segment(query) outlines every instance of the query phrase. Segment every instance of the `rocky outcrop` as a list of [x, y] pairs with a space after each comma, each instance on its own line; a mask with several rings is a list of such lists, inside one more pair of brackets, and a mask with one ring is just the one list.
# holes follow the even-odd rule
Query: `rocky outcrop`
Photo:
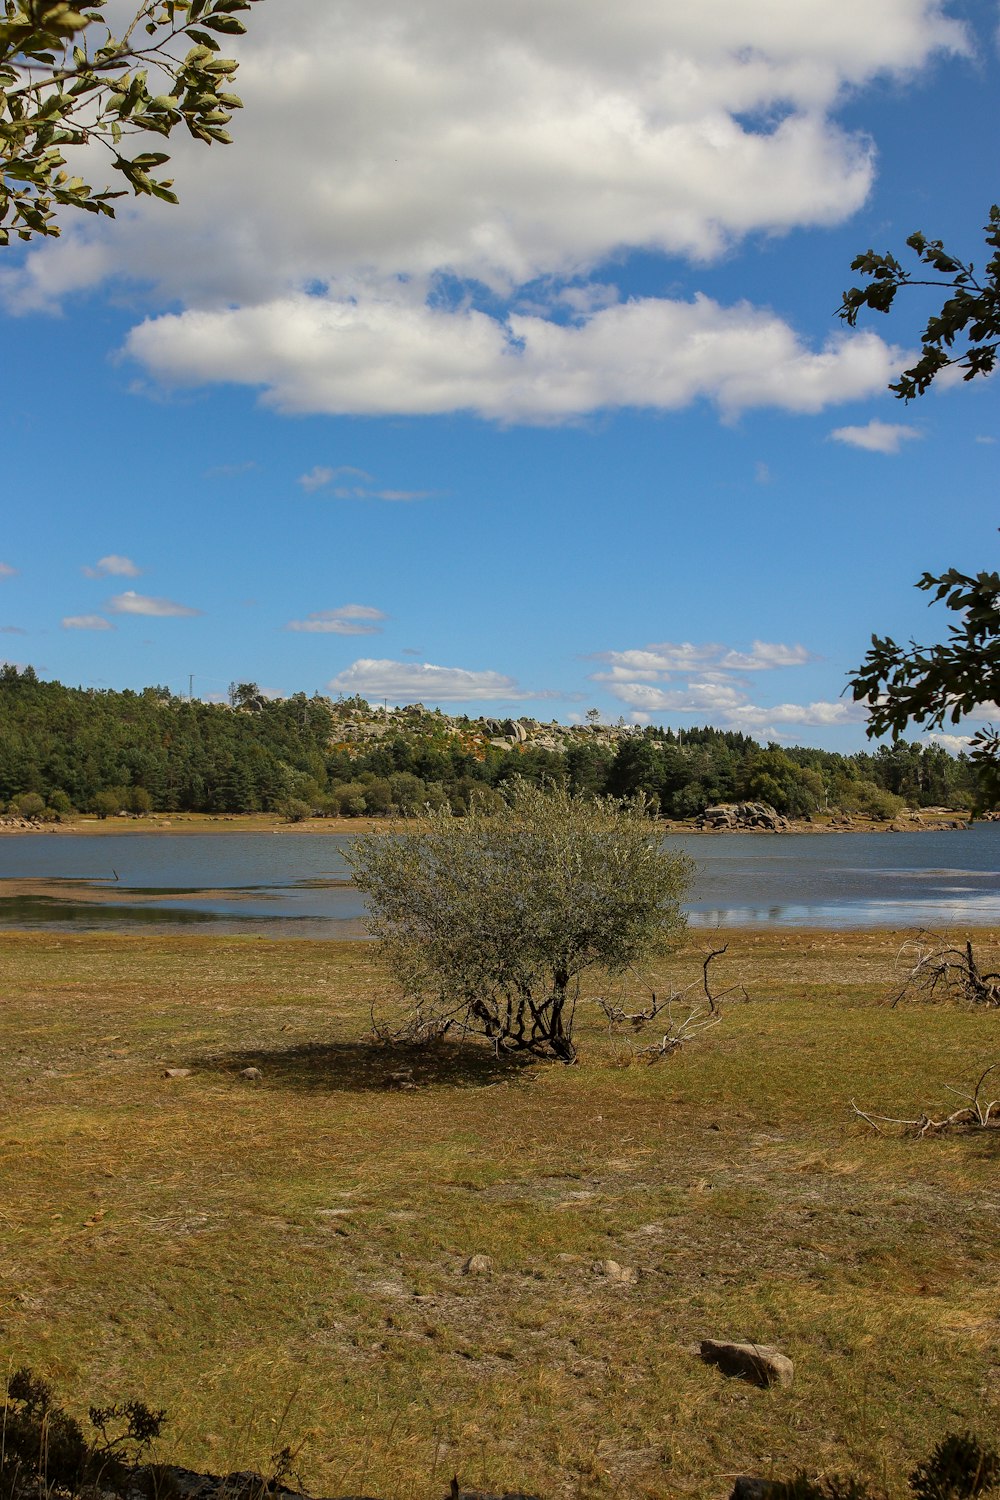
[[733, 804], [722, 804], [706, 808], [696, 821], [696, 826], [716, 831], [733, 831], [751, 829], [762, 831], [787, 831], [790, 826], [788, 819], [778, 813], [772, 805], [761, 802], [742, 802]]

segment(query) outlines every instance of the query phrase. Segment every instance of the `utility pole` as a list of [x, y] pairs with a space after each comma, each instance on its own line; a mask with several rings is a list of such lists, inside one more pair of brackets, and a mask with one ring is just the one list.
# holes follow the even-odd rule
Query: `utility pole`
[[189, 702], [193, 701], [193, 673], [189, 675]]

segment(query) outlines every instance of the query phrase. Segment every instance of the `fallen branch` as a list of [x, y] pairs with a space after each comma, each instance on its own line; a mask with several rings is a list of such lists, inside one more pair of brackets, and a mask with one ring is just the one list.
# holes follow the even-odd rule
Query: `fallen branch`
[[886, 1124], [901, 1126], [916, 1133], [918, 1137], [940, 1133], [953, 1128], [962, 1128], [970, 1130], [1000, 1129], [1000, 1097], [986, 1103], [982, 1095], [983, 1085], [991, 1073], [1000, 1068], [1000, 1060], [989, 1065], [981, 1074], [971, 1095], [947, 1085], [947, 1091], [967, 1102], [947, 1116], [937, 1119], [926, 1113], [914, 1119], [873, 1115], [859, 1108], [852, 1098], [851, 1103], [852, 1110], [878, 1133], [882, 1135], [881, 1125]]
[[962, 1000], [970, 1004], [1000, 1007], [1000, 972], [981, 972], [970, 940], [963, 947], [925, 949], [912, 940], [904, 944], [897, 956], [897, 966], [905, 954], [911, 965], [902, 987], [891, 1002], [891, 1008], [895, 1008], [902, 999], [912, 994], [929, 1000], [941, 995]]

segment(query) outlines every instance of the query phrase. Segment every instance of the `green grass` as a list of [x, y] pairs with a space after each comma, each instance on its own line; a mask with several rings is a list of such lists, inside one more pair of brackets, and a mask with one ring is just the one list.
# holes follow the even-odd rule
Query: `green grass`
[[[752, 997], [684, 1053], [650, 1067], [585, 1007], [580, 1066], [501, 1064], [476, 1045], [412, 1057], [416, 1089], [392, 1087], [398, 1056], [366, 1044], [370, 1006], [390, 993], [367, 945], [177, 938], [0, 936], [3, 1051], [0, 1060], [0, 1355], [49, 1377], [72, 1410], [134, 1394], [170, 1413], [162, 1455], [197, 1468], [261, 1467], [281, 1444], [301, 1445], [298, 1470], [312, 1492], [439, 1497], [449, 1478], [555, 1496], [725, 1496], [735, 1473], [852, 1468], [902, 1494], [898, 1480], [947, 1428], [1000, 1429], [1000, 1133], [920, 1140], [875, 1135], [850, 1112], [849, 1099], [885, 1114], [917, 1115], [1000, 1053], [1000, 1016], [944, 1005], [885, 1008], [900, 938], [891, 934], [734, 934], [718, 983], [742, 979]], [[763, 1393], [702, 1364], [688, 1347], [705, 1335], [776, 1343], [797, 1361], [793, 1389]], [[608, 1257], [639, 1272], [634, 1286], [615, 1285], [593, 1268]], [[477, 1250], [495, 1257], [493, 1278], [462, 1276], [463, 1260]], [[697, 976], [695, 946], [671, 971]], [[166, 1080], [166, 1066], [191, 1067], [190, 1078]], [[238, 1076], [251, 1063], [263, 1071], [259, 1084]]]

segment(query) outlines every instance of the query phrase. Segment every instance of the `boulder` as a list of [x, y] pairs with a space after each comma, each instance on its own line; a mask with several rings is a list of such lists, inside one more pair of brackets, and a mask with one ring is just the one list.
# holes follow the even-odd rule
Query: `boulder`
[[482, 1275], [489, 1276], [493, 1274], [495, 1264], [493, 1258], [487, 1254], [477, 1253], [470, 1256], [463, 1265], [462, 1272], [466, 1275]]
[[700, 1344], [700, 1356], [707, 1363], [714, 1364], [726, 1375], [744, 1379], [765, 1388], [776, 1385], [786, 1387], [792, 1384], [794, 1369], [792, 1360], [772, 1346], [703, 1339]]

